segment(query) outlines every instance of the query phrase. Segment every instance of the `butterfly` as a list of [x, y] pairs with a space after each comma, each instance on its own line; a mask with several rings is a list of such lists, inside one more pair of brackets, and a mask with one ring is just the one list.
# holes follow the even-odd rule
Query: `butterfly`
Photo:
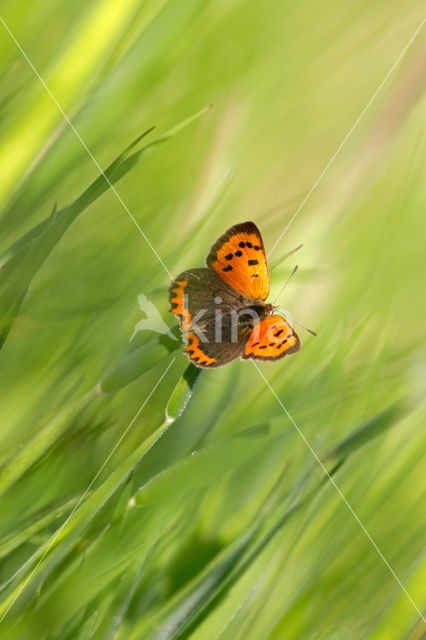
[[204, 368], [215, 368], [228, 363], [236, 358], [273, 361], [296, 352], [300, 349], [300, 342], [296, 333], [284, 318], [274, 313], [275, 307], [266, 301], [271, 286], [264, 244], [257, 226], [251, 221], [231, 226], [213, 245], [206, 259], [207, 268], [194, 268], [182, 272], [171, 285], [169, 291], [170, 309], [179, 319], [182, 333], [186, 343], [185, 353], [196, 366]]

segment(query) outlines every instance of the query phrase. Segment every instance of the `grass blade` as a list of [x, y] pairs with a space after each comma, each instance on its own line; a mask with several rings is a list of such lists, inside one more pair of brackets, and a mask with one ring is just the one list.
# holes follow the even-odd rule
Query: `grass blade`
[[117, 392], [129, 384], [167, 357], [168, 357], [181, 346], [181, 342], [177, 340], [173, 340], [167, 336], [161, 336], [150, 341], [146, 344], [142, 345], [126, 356], [113, 367], [103, 375], [98, 385], [99, 393], [106, 394], [111, 394]]
[[4, 494], [53, 444], [70, 426], [79, 414], [98, 396], [98, 389], [94, 389], [74, 402], [48, 422], [46, 426], [37, 432], [35, 436], [4, 464], [0, 471], [0, 495]]
[[394, 426], [397, 420], [402, 414], [402, 404], [393, 404], [371, 418], [365, 423], [355, 430], [346, 438], [342, 441], [328, 454], [327, 459], [344, 458], [353, 453], [373, 439], [377, 437], [385, 431]]
[[[37, 585], [53, 570], [75, 543], [99, 511], [127, 480], [132, 472], [146, 454], [174, 423], [167, 418], [157, 429], [134, 450], [80, 506], [73, 511], [65, 522], [51, 537], [47, 542], [38, 548], [36, 552], [25, 565], [25, 574], [10, 592], [9, 589], [0, 604], [0, 616], [4, 615], [25, 590], [26, 594], [33, 592]], [[8, 584], [4, 582], [3, 591]]]
[[172, 422], [181, 416], [191, 398], [194, 389], [197, 381], [201, 373], [202, 369], [196, 367], [192, 364], [189, 364], [171, 396], [166, 407], [166, 419]]
[[0, 293], [0, 348], [4, 344], [11, 327], [33, 278], [50, 253], [55, 247], [70, 226], [77, 218], [83, 212], [106, 191], [134, 168], [148, 152], [165, 143], [207, 111], [202, 109], [137, 151], [130, 153], [134, 147], [151, 129], [143, 134], [113, 161], [104, 174], [100, 176], [71, 204], [58, 211], [55, 208], [51, 215], [28, 232], [6, 250], [0, 260], [0, 276], [1, 280]]

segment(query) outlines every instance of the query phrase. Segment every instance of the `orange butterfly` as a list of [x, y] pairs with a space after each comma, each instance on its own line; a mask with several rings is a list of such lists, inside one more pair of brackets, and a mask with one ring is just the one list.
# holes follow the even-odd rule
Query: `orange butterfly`
[[199, 367], [211, 368], [221, 366], [237, 358], [263, 360], [277, 360], [300, 349], [300, 341], [292, 327], [279, 315], [273, 313], [275, 307], [265, 301], [269, 293], [270, 283], [265, 249], [260, 232], [254, 223], [246, 222], [232, 227], [214, 243], [207, 258], [207, 268], [198, 268], [185, 271], [178, 276], [170, 288], [171, 311], [179, 318], [182, 332], [186, 340], [185, 352], [192, 362]]

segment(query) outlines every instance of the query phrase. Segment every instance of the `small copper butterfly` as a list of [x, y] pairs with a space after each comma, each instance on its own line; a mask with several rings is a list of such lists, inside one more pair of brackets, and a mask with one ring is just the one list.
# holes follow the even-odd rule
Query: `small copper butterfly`
[[207, 268], [188, 269], [178, 276], [169, 289], [171, 311], [178, 317], [186, 344], [185, 351], [191, 362], [200, 367], [212, 368], [221, 366], [237, 358], [273, 361], [300, 350], [300, 342], [296, 333], [283, 317], [273, 313], [275, 307], [265, 301], [269, 294], [270, 282], [265, 249], [260, 232], [252, 221], [231, 226], [213, 245], [206, 260]]

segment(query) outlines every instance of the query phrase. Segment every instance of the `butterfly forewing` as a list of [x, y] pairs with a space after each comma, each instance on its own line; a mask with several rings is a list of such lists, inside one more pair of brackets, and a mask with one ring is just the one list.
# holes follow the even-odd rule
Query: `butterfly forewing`
[[300, 349], [300, 342], [298, 336], [284, 318], [275, 314], [269, 316], [258, 323], [253, 330], [244, 350], [242, 357], [246, 360], [250, 358], [260, 360], [276, 360], [295, 352]]
[[254, 223], [246, 222], [232, 227], [213, 244], [207, 259], [207, 265], [235, 290], [244, 296], [257, 300], [265, 300], [269, 293], [269, 275], [264, 245], [260, 232]]

